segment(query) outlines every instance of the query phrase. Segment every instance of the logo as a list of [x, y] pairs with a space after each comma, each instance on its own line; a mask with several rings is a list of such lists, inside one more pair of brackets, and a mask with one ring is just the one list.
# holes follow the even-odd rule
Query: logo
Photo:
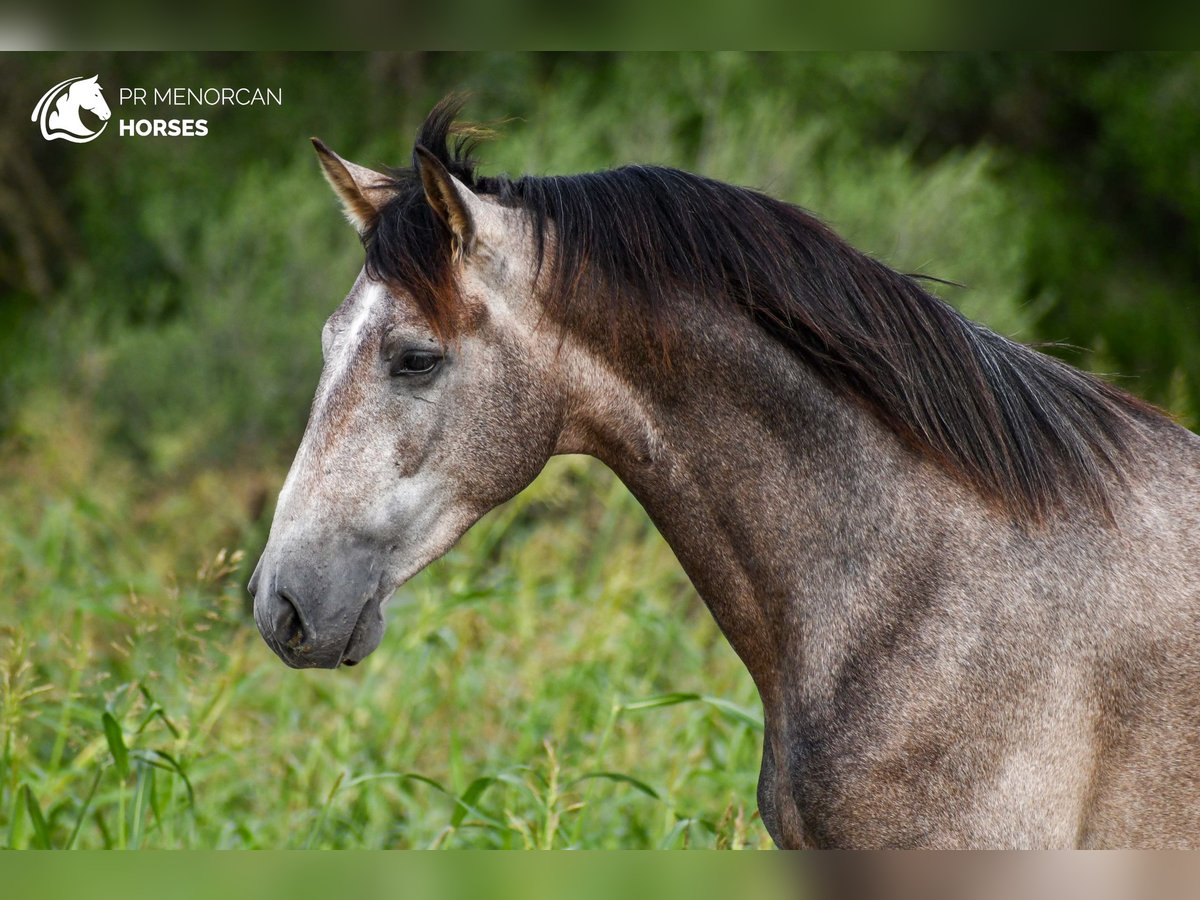
[[[43, 137], [47, 141], [60, 139], [75, 143], [84, 143], [92, 141], [104, 131], [111, 116], [111, 111], [103, 96], [102, 90], [96, 75], [89, 78], [77, 77], [60, 82], [44, 94], [38, 102], [30, 120], [38, 123]], [[80, 115], [80, 111], [87, 111], [104, 123], [95, 131], [83, 122]]]

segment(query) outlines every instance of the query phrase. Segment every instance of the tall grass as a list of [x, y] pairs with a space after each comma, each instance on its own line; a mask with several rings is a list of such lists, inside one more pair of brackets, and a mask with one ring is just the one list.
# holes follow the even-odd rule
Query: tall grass
[[[753, 686], [684, 580], [673, 557], [618, 481], [589, 460], [558, 459], [530, 490], [483, 520], [449, 556], [412, 581], [392, 603], [388, 639], [358, 668], [334, 673], [288, 671], [270, 655], [246, 615], [242, 554], [216, 548], [221, 528], [201, 522], [218, 488], [226, 503], [243, 501], [258, 488], [258, 476], [243, 473], [216, 487], [206, 477], [139, 503], [113, 495], [112, 472], [92, 471], [72, 495], [58, 498], [28, 523], [5, 523], [0, 560], [6, 606], [0, 700], [4, 739], [0, 770], [0, 828], [8, 847], [432, 847], [759, 846], [766, 842], [753, 802], [761, 726]], [[154, 540], [178, 546], [180, 571], [132, 576]], [[115, 509], [138, 506], [136, 528], [89, 497], [100, 484]], [[65, 432], [79, 423], [55, 417]]]

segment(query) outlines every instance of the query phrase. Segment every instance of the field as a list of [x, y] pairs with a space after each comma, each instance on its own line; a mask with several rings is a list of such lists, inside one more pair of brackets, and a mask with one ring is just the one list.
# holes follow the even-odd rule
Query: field
[[[530, 488], [476, 525], [453, 551], [396, 593], [383, 646], [360, 666], [335, 672], [286, 670], [257, 635], [245, 590], [318, 377], [320, 324], [351, 286], [362, 256], [311, 156], [309, 133], [362, 164], [405, 163], [420, 116], [448, 89], [475, 89], [467, 113], [482, 120], [514, 116], [482, 154], [488, 172], [569, 173], [635, 161], [669, 164], [763, 189], [814, 210], [856, 244], [897, 268], [962, 282], [938, 290], [967, 314], [1024, 341], [1068, 341], [1071, 362], [1113, 374], [1193, 425], [1200, 374], [1200, 311], [1194, 300], [1200, 196], [1196, 115], [1178, 118], [1200, 81], [1196, 57], [1015, 57], [659, 55], [202, 56], [197, 55], [12, 57], [0, 61], [0, 75], [15, 86], [0, 260], [0, 846], [77, 848], [770, 847], [755, 804], [762, 715], [752, 683], [639, 504], [599, 462], [556, 458]], [[104, 83], [282, 86], [282, 109], [218, 111], [204, 141], [118, 140], [65, 149], [29, 138], [27, 110], [47, 86], [76, 71], [100, 71]]]

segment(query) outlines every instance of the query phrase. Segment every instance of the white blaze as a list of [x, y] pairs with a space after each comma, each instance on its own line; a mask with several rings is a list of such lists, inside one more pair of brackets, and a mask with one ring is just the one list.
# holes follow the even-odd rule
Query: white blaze
[[327, 362], [328, 374], [320, 400], [321, 404], [347, 374], [360, 346], [362, 334], [370, 322], [375, 311], [385, 297], [384, 287], [376, 282], [365, 282], [365, 286], [355, 303], [355, 316], [343, 334], [338, 339], [333, 358]]

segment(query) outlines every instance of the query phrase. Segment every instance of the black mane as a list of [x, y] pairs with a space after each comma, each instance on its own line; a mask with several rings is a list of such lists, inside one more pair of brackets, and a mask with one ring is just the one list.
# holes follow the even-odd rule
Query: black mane
[[[478, 133], [453, 124], [460, 104], [451, 99], [436, 106], [420, 130], [417, 143], [432, 151], [467, 187], [525, 211], [530, 218], [539, 264], [549, 263], [543, 300], [550, 309], [569, 306], [580, 278], [601, 279], [616, 302], [633, 307], [658, 335], [686, 296], [708, 298], [744, 311], [835, 387], [856, 396], [901, 437], [1019, 515], [1035, 520], [1074, 497], [1099, 510], [1111, 511], [1111, 485], [1123, 481], [1123, 465], [1135, 423], [1160, 416], [1152, 407], [1095, 377], [1007, 339], [963, 317], [916, 281], [857, 251], [806, 211], [762, 194], [670, 168], [635, 166], [581, 175], [510, 179], [477, 176], [470, 152]], [[391, 171], [397, 193], [366, 238], [368, 271], [409, 291], [440, 331], [453, 330], [457, 294], [447, 233], [426, 202], [414, 168]]]

